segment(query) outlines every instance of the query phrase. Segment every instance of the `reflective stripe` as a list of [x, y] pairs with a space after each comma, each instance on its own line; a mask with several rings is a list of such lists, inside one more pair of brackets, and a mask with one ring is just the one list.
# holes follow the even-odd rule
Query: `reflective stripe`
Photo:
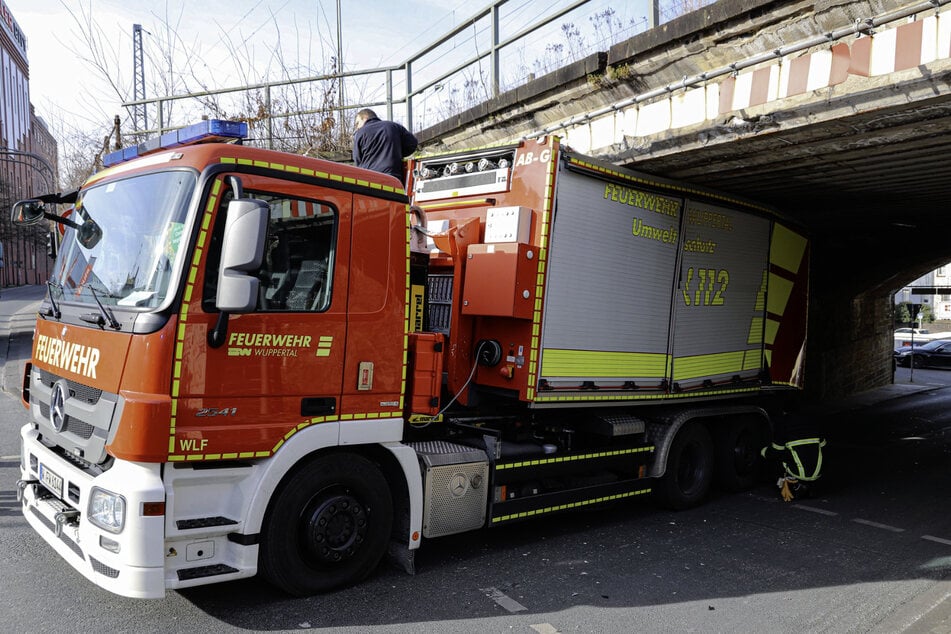
[[779, 223], [774, 224], [770, 250], [770, 262], [794, 274], [798, 273], [800, 268], [807, 243], [806, 238], [792, 231]]
[[[792, 456], [796, 464], [798, 470], [798, 474], [793, 474], [791, 470], [783, 463], [788, 473], [801, 480], [806, 481], [815, 481], [820, 476], [822, 464], [822, 455], [821, 448], [825, 445], [825, 441], [818, 438], [811, 438], [807, 439], [802, 439], [786, 443], [786, 447]], [[816, 466], [812, 474], [807, 476], [804, 467], [798, 454], [794, 449], [803, 445], [817, 445], [817, 455]]]
[[767, 300], [767, 310], [769, 313], [781, 316], [783, 315], [794, 285], [792, 281], [771, 273], [770, 272]]
[[500, 463], [496, 465], [496, 470], [514, 469], [518, 468], [543, 465], [582, 460], [594, 459], [649, 452], [654, 451], [654, 446], [647, 446], [635, 448], [598, 452], [593, 453], [549, 458], [536, 459], [525, 461], [510, 463]]
[[493, 524], [516, 519], [521, 519], [547, 513], [567, 510], [575, 508], [579, 508], [591, 505], [618, 500], [640, 495], [646, 494], [651, 492], [651, 487], [639, 490], [595, 498], [587, 500], [559, 505], [496, 517], [491, 520]]
[[665, 377], [668, 355], [661, 353], [612, 352], [556, 349], [545, 348], [542, 353], [542, 377], [595, 377], [614, 378]]
[[673, 381], [679, 381], [696, 378], [703, 378], [749, 370], [758, 370], [761, 366], [759, 349], [753, 350], [744, 350], [675, 358]]
[[719, 395], [761, 392], [760, 387], [748, 387], [750, 388], [726, 389], [717, 389], [701, 390], [677, 393], [658, 392], [654, 393], [629, 395], [618, 392], [613, 392], [608, 395], [590, 395], [574, 392], [569, 395], [546, 396], [546, 392], [540, 393], [534, 400], [538, 403], [565, 402], [627, 401], [646, 400], [666, 400], [689, 399], [704, 395], [712, 394]]

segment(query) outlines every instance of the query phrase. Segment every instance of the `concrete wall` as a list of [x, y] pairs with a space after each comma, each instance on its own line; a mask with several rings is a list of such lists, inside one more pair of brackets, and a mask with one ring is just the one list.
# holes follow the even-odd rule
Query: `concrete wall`
[[893, 330], [891, 297], [887, 295], [867, 294], [852, 298], [840, 293], [824, 294], [820, 292], [811, 294], [813, 299], [810, 314], [810, 326], [806, 365], [806, 394], [811, 401], [842, 397], [892, 382], [892, 334]]

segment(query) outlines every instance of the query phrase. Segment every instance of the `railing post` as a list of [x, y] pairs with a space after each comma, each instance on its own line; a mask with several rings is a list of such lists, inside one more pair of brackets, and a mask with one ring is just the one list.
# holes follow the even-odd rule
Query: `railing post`
[[406, 115], [407, 123], [406, 128], [413, 132], [413, 117], [412, 94], [412, 74], [411, 70], [412, 62], [407, 60], [406, 65]]
[[648, 30], [657, 27], [659, 23], [659, 0], [650, 0], [648, 3], [648, 24], [647, 26]]
[[388, 68], [385, 73], [386, 79], [386, 91], [387, 113], [387, 120], [393, 120], [393, 84], [392, 69]]
[[491, 46], [490, 60], [491, 84], [492, 97], [497, 97], [500, 92], [500, 62], [499, 43], [500, 39], [499, 18], [499, 10], [500, 2], [496, 2], [492, 6], [490, 14]]

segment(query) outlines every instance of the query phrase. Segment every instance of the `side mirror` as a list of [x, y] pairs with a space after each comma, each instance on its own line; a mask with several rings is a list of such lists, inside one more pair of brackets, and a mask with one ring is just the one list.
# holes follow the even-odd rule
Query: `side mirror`
[[227, 215], [224, 232], [218, 282], [216, 306], [221, 312], [236, 313], [252, 312], [257, 305], [260, 282], [254, 273], [260, 268], [264, 253], [264, 246], [270, 212], [269, 206], [263, 201], [251, 199], [231, 200], [226, 211]]
[[77, 239], [80, 244], [87, 249], [91, 249], [97, 245], [102, 237], [102, 228], [93, 220], [89, 218], [79, 226], [77, 230], [78, 234]]
[[21, 226], [27, 226], [36, 224], [43, 220], [45, 216], [45, 205], [43, 201], [36, 199], [29, 199], [16, 202], [13, 206], [11, 214], [11, 220], [14, 225]]

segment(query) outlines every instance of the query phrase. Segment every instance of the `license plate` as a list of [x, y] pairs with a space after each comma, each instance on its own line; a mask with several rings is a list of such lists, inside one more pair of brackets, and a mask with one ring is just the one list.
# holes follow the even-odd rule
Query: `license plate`
[[59, 497], [62, 498], [63, 479], [55, 473], [47, 468], [42, 464], [40, 464], [39, 470], [40, 482]]

